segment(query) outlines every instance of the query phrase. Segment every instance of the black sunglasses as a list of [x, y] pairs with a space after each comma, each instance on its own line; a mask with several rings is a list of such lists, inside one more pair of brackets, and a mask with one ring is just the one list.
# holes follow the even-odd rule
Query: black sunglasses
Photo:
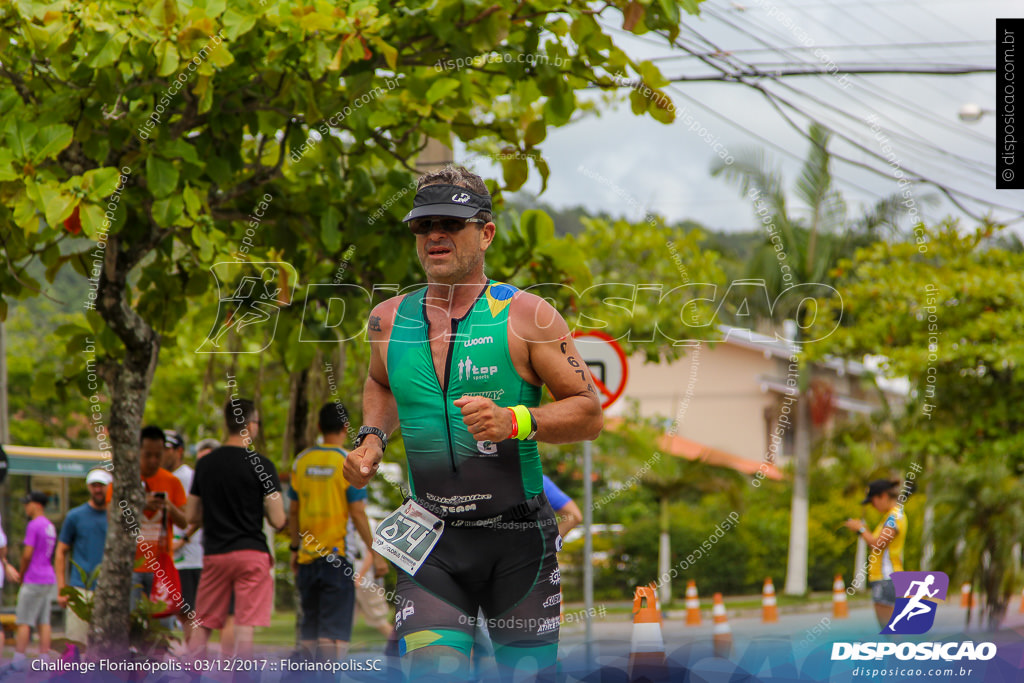
[[[437, 228], [446, 233], [455, 233], [460, 231], [465, 228], [468, 223], [487, 223], [484, 220], [475, 218], [465, 219], [429, 217], [414, 219], [409, 222], [410, 231], [415, 235], [426, 235]], [[433, 226], [437, 224], [436, 228]]]

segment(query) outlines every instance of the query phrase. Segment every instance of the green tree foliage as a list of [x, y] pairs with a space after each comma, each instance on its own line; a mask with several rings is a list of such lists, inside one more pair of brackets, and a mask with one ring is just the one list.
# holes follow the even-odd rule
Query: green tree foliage
[[[998, 626], [1019, 580], [1019, 560], [1013, 549], [1024, 521], [1024, 487], [1020, 486], [1024, 463], [1024, 432], [1019, 406], [1024, 396], [1024, 346], [1020, 341], [1024, 325], [1024, 290], [1018, 274], [1024, 265], [1022, 253], [1000, 248], [990, 225], [965, 232], [953, 221], [930, 228], [921, 227], [924, 242], [878, 243], [858, 251], [855, 258], [839, 263], [843, 295], [842, 314], [851, 321], [814, 351], [856, 358], [868, 353], [884, 355], [887, 375], [908, 377], [914, 391], [898, 431], [905, 456], [925, 466], [924, 476], [935, 496], [935, 568], [949, 572], [954, 579], [976, 581], [985, 596], [984, 616], [990, 628]], [[826, 303], [825, 317], [840, 315], [839, 302]]]
[[583, 218], [584, 231], [567, 239], [579, 253], [589, 255], [588, 262], [593, 284], [590, 289], [582, 291], [572, 310], [579, 314], [575, 321], [580, 329], [603, 331], [619, 341], [627, 355], [643, 353], [648, 361], [673, 360], [686, 351], [685, 341], [714, 339], [718, 302], [715, 297], [724, 282], [718, 254], [703, 247], [705, 235], [697, 229], [686, 232], [652, 216], [640, 224], [626, 221]]
[[[764, 239], [748, 263], [748, 277], [764, 282], [768, 293], [767, 301], [742, 302], [742, 307], [727, 310], [726, 314], [739, 326], [756, 329], [759, 322], [772, 321], [777, 335], [785, 318], [797, 321], [795, 342], [812, 341], [829, 334], [831, 329], [824, 330], [818, 337], [805, 334], [816, 312], [802, 304], [806, 297], [835, 297], [831, 273], [836, 261], [860, 243], [874, 239], [875, 229], [885, 225], [895, 227], [899, 209], [898, 198], [894, 195], [883, 199], [857, 220], [850, 216], [845, 200], [835, 186], [831, 168], [832, 157], [828, 150], [830, 134], [825, 128], [813, 123], [808, 132], [810, 147], [792, 191], [800, 203], [790, 204], [781, 172], [771, 167], [763, 150], [741, 154], [732, 165], [717, 160], [712, 167], [712, 175], [721, 175], [739, 187], [743, 197], [751, 202], [758, 220], [764, 228]], [[810, 466], [810, 418], [807, 395], [810, 374], [806, 362], [801, 362], [799, 385], [803, 399], [798, 402], [795, 429], [795, 484], [791, 512], [792, 533], [789, 546], [790, 562], [784, 591], [789, 594], [803, 594], [807, 589], [807, 564], [808, 486]]]

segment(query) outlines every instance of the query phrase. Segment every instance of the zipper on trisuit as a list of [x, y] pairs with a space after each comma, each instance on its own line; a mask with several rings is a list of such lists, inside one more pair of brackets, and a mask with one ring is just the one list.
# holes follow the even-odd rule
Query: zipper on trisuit
[[447, 438], [451, 468], [453, 473], [457, 471], [454, 455], [454, 451], [448, 411], [448, 389], [450, 381], [451, 368], [455, 343], [457, 329], [459, 320], [453, 319], [451, 322], [451, 331], [449, 339], [445, 365], [445, 372], [444, 383], [442, 387], [442, 394], [444, 407], [445, 421], [445, 430]]

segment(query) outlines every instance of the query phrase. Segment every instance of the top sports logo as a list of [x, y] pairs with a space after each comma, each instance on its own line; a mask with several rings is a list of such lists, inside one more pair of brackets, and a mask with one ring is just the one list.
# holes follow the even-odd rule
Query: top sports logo
[[948, 576], [944, 572], [905, 571], [892, 573], [892, 578], [896, 594], [902, 598], [897, 596], [892, 617], [886, 627], [879, 633], [912, 635], [925, 633], [933, 627], [938, 601], [946, 601], [949, 582]]

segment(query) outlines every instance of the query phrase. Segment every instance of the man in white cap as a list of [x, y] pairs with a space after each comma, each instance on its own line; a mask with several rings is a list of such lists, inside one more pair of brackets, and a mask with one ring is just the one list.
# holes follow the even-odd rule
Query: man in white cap
[[[108, 472], [102, 469], [93, 469], [87, 474], [86, 481], [90, 497], [87, 502], [72, 509], [67, 515], [61, 528], [55, 555], [55, 568], [58, 592], [58, 604], [66, 609], [70, 596], [61, 594], [64, 588], [70, 586], [87, 600], [91, 597], [95, 570], [102, 561], [107, 530], [107, 512], [106, 489], [113, 479]], [[65, 620], [65, 634], [68, 639], [83, 644], [87, 642], [89, 624], [77, 616], [72, 610], [68, 608]], [[69, 552], [72, 565], [68, 577], [68, 564]]]

